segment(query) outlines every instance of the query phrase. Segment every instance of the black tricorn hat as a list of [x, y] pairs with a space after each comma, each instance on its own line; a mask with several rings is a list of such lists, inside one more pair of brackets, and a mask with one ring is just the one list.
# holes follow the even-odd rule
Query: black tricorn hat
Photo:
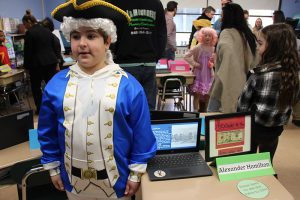
[[127, 21], [129, 23], [131, 19], [127, 13], [121, 9], [110, 3], [103, 0], [70, 0], [58, 6], [52, 11], [51, 15], [57, 20], [61, 22], [62, 22], [64, 16], [68, 17], [79, 18], [89, 19], [98, 18], [105, 18], [110, 19], [114, 22], [125, 22]]

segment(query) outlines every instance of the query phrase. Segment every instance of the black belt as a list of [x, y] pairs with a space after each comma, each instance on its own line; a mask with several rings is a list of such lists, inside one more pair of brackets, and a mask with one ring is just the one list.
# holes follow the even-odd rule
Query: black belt
[[100, 180], [107, 179], [108, 177], [107, 173], [105, 169], [98, 171], [94, 169], [83, 169], [77, 168], [72, 166], [72, 175], [73, 175], [82, 179], [93, 179]]

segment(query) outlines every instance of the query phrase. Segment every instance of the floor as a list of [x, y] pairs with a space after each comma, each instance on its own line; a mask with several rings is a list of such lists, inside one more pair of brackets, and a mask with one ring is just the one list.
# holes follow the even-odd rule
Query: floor
[[[300, 128], [295, 126], [290, 122], [285, 128], [285, 130], [280, 137], [279, 145], [274, 158], [274, 167], [275, 171], [278, 175], [278, 179], [287, 190], [294, 196], [295, 200], [300, 200], [300, 168], [299, 166], [300, 162], [300, 158], [299, 154], [300, 150]], [[3, 110], [3, 108], [0, 108], [0, 116], [11, 112], [15, 112], [19, 110], [19, 105], [14, 105], [7, 110]], [[174, 108], [174, 102], [172, 99], [167, 101], [165, 105], [164, 110], [177, 110], [177, 108]], [[31, 107], [35, 106], [31, 97], [30, 102]], [[26, 101], [22, 106], [24, 110], [27, 106]], [[38, 117], [36, 114], [33, 120], [37, 121]]]

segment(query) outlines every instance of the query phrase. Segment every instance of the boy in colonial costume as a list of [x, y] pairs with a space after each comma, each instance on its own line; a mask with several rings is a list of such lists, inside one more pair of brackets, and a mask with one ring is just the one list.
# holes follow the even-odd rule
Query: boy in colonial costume
[[50, 170], [50, 175], [53, 183], [57, 189], [66, 190], [69, 199], [114, 199], [119, 198], [126, 199], [135, 194], [138, 189], [141, 175], [145, 172], [148, 160], [154, 156], [156, 151], [156, 142], [150, 126], [150, 116], [147, 101], [142, 87], [133, 77], [122, 70], [118, 65], [113, 62], [109, 47], [111, 42], [115, 42], [117, 38], [114, 22], [130, 22], [130, 17], [124, 11], [105, 1], [99, 0], [71, 0], [55, 8], [52, 14], [55, 19], [62, 22], [61, 29], [64, 34], [71, 42], [72, 55], [78, 62], [74, 65], [56, 74], [46, 87], [44, 93], [39, 117], [38, 132], [43, 155], [41, 161], [45, 168]]

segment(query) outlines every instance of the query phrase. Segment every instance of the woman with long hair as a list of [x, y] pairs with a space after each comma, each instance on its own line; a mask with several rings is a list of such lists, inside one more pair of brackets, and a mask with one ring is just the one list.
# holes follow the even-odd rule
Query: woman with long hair
[[255, 22], [255, 24], [252, 30], [252, 31], [256, 37], [257, 39], [258, 37], [258, 35], [259, 31], [263, 28], [262, 19], [261, 18], [257, 18]]
[[240, 5], [233, 3], [227, 3], [223, 8], [221, 33], [220, 36], [216, 51], [217, 56], [215, 62], [215, 79], [210, 93], [210, 97], [208, 107], [208, 112], [223, 112], [225, 113], [236, 112], [236, 107], [239, 96], [246, 82], [247, 72], [255, 66], [256, 50], [256, 40], [255, 36], [249, 28], [245, 19], [243, 10]]

